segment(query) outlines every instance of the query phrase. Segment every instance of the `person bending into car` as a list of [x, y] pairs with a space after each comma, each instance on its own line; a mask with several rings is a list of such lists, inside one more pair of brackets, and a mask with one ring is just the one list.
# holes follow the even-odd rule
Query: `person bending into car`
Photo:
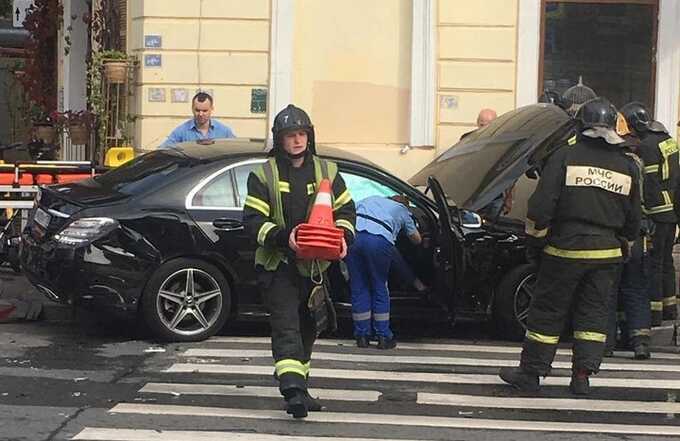
[[319, 158], [316, 154], [314, 128], [308, 116], [302, 109], [289, 105], [275, 117], [272, 129], [274, 145], [268, 161], [250, 173], [247, 183], [248, 192], [244, 209], [244, 221], [248, 232], [258, 243], [255, 259], [258, 284], [270, 316], [272, 351], [275, 364], [275, 375], [279, 382], [279, 389], [286, 401], [286, 412], [297, 418], [306, 417], [309, 411], [321, 410], [321, 404], [309, 395], [307, 387], [313, 343], [321, 329], [316, 329], [316, 323], [308, 307], [308, 301], [312, 288], [325, 278], [324, 273], [330, 263], [323, 261], [302, 261], [296, 259], [297, 244], [296, 235], [298, 227], [307, 220], [307, 213], [314, 201], [315, 191], [322, 179], [327, 178], [332, 182], [332, 201], [335, 224], [345, 232], [342, 247], [342, 258], [346, 255], [347, 245], [352, 243], [354, 236], [355, 206], [335, 163]]
[[390, 298], [387, 284], [390, 267], [397, 252], [395, 244], [399, 232], [403, 229], [413, 244], [420, 244], [422, 239], [407, 207], [408, 202], [405, 198], [397, 196], [391, 198], [372, 196], [358, 201], [356, 210], [357, 222], [357, 237], [348, 254], [346, 262], [349, 271], [354, 335], [358, 347], [367, 347], [372, 333], [378, 338], [378, 349], [391, 349], [397, 346], [396, 340], [390, 328]]
[[630, 252], [631, 245], [638, 238], [641, 218], [640, 171], [636, 161], [623, 146], [623, 139], [615, 133], [617, 109], [605, 99], [598, 98], [587, 102], [579, 109], [578, 116], [581, 122], [581, 139], [570, 148], [560, 149], [549, 157], [535, 191], [529, 200], [526, 223], [528, 255], [531, 261], [540, 258], [536, 285], [528, 316], [526, 333], [519, 368], [502, 368], [499, 373], [502, 380], [525, 392], [533, 392], [539, 390], [539, 376], [549, 375], [561, 334], [568, 319], [572, 322], [574, 339], [570, 391], [583, 396], [589, 393], [589, 376], [598, 372], [602, 360], [606, 338], [609, 300], [621, 263]]

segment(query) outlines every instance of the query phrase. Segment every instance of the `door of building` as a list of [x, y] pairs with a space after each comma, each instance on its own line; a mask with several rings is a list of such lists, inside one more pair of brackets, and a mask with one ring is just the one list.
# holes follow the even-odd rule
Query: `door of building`
[[555, 89], [560, 92], [578, 83], [579, 77], [600, 96], [606, 97], [618, 107], [632, 101], [639, 101], [654, 109], [658, 7], [658, 0], [542, 0], [541, 19], [541, 36], [539, 84], [539, 95], [546, 89]]

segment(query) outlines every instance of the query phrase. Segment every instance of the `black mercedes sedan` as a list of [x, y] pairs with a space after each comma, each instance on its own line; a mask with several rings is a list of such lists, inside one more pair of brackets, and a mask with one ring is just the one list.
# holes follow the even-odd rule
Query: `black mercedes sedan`
[[[159, 338], [177, 341], [196, 341], [212, 336], [229, 320], [266, 317], [255, 279], [253, 261], [256, 244], [245, 234], [242, 217], [248, 174], [267, 158], [263, 142], [244, 139], [218, 140], [209, 145], [186, 144], [177, 148], [151, 152], [100, 176], [76, 183], [42, 187], [22, 236], [21, 261], [25, 274], [35, 287], [52, 300], [121, 314], [139, 314]], [[503, 338], [521, 339], [535, 275], [525, 260], [523, 223], [527, 198], [535, 182], [526, 177], [572, 124], [565, 113], [553, 105], [533, 105], [507, 113], [488, 126], [470, 134], [406, 182], [352, 153], [320, 146], [319, 154], [336, 162], [355, 200], [372, 195], [406, 195], [411, 201], [410, 209], [430, 247], [413, 247], [408, 240], [398, 240], [397, 247], [429, 290], [423, 294], [402, 283], [396, 275], [391, 276], [392, 316], [427, 320], [490, 319]], [[341, 261], [330, 269], [331, 294], [341, 315], [351, 312], [347, 273]], [[482, 215], [490, 204], [513, 187], [516, 200], [509, 215]]]

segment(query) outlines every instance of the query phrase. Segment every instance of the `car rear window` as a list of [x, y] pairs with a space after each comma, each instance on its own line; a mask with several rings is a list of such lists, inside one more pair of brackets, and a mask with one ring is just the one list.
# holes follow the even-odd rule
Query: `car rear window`
[[104, 187], [109, 188], [117, 192], [128, 195], [135, 195], [147, 190], [157, 188], [170, 180], [177, 174], [189, 163], [190, 159], [175, 151], [169, 149], [145, 154], [121, 166], [95, 178], [96, 182]]

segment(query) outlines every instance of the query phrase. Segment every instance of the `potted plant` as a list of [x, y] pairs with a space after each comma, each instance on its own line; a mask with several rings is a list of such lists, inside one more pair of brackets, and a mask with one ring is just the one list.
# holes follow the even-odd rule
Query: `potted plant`
[[103, 64], [103, 71], [104, 77], [109, 83], [118, 84], [122, 84], [126, 82], [128, 75], [129, 62], [127, 54], [121, 51], [115, 50], [108, 50], [100, 52], [100, 56]]
[[68, 110], [62, 113], [58, 113], [57, 120], [58, 124], [66, 130], [68, 134], [72, 144], [81, 145], [87, 144], [90, 139], [90, 134], [94, 126], [95, 121], [95, 117], [93, 113], [87, 110], [75, 111]]
[[53, 115], [47, 113], [40, 107], [34, 104], [30, 108], [31, 119], [33, 130], [33, 139], [40, 140], [47, 144], [52, 144], [55, 142], [57, 131], [56, 122]]

